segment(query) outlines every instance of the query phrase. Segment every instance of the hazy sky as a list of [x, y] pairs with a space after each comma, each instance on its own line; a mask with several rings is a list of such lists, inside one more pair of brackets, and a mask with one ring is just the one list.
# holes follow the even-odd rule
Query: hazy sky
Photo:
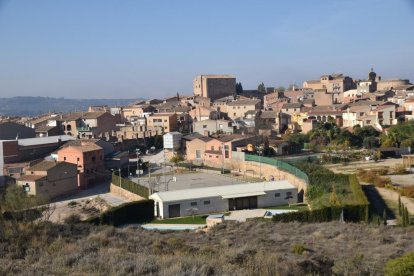
[[292, 83], [300, 84], [307, 79], [317, 79], [323, 73], [343, 72], [354, 78], [365, 78], [371, 66], [384, 78], [400, 77], [414, 79], [414, 5], [412, 0], [302, 0], [277, 1], [211, 0], [207, 1], [187, 0], [144, 1], [66, 0], [0, 0], [0, 97], [23, 95], [75, 98], [113, 98], [160, 97], [177, 93], [192, 94], [192, 79], [199, 74], [217, 74], [226, 73], [235, 75], [245, 89], [255, 89], [261, 80], [268, 86], [286, 86]]

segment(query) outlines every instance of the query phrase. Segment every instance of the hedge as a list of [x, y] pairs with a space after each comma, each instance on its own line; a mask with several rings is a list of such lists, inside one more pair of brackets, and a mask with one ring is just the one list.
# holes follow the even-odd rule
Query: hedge
[[154, 201], [150, 200], [143, 201], [137, 201], [124, 204], [110, 209], [99, 216], [91, 218], [85, 221], [86, 222], [94, 224], [105, 224], [117, 226], [126, 224], [135, 223], [141, 223], [153, 220], [154, 218]]
[[354, 222], [358, 222], [363, 221], [368, 222], [368, 205], [346, 205], [344, 206], [336, 206], [326, 207], [319, 209], [313, 210], [309, 210], [297, 212], [291, 212], [282, 214], [274, 215], [272, 219], [275, 222], [290, 222], [294, 221], [311, 223], [318, 222], [326, 222], [335, 220], [339, 220], [343, 210], [343, 217], [344, 221]]
[[[335, 220], [339, 220], [342, 212], [343, 211], [345, 221], [357, 222], [362, 221], [369, 222], [369, 202], [356, 176], [356, 175], [335, 174], [329, 170], [317, 164], [306, 163], [298, 164], [300, 169], [308, 174], [310, 184], [307, 193], [307, 198], [311, 201], [320, 200], [323, 204], [317, 208], [311, 211], [304, 211], [281, 214], [273, 216], [273, 221], [288, 222], [294, 221], [309, 222], [323, 222]], [[326, 200], [328, 194], [332, 192], [333, 188], [342, 201], [342, 204], [338, 206], [333, 206]]]
[[[121, 181], [118, 175], [113, 174], [112, 177], [112, 184], [118, 186], [122, 186], [121, 187], [121, 188], [138, 195], [142, 197], [147, 199], [149, 195], [149, 191], [147, 187], [143, 186], [128, 179], [122, 178], [121, 177]], [[121, 183], [121, 185], [120, 185], [120, 181]]]

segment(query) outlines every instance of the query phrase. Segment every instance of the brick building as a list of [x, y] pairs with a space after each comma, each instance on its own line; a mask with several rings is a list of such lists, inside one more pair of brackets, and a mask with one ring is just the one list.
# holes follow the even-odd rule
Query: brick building
[[69, 163], [76, 164], [78, 169], [78, 188], [86, 188], [100, 180], [101, 180], [105, 177], [104, 164], [104, 153], [103, 149], [99, 146], [93, 143], [82, 142], [80, 145], [72, 145], [65, 147], [61, 149], [57, 152], [58, 157], [58, 161], [65, 161]]

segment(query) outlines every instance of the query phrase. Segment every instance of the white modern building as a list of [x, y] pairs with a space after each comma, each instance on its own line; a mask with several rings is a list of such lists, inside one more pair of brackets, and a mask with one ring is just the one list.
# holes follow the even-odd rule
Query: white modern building
[[276, 181], [253, 183], [218, 186], [204, 188], [188, 189], [153, 193], [149, 198], [155, 201], [155, 216], [163, 219], [168, 218], [184, 216], [188, 216], [196, 214], [204, 214], [237, 210], [262, 208], [288, 204], [297, 202], [297, 188], [287, 181], [284, 180], [280, 181]]
[[179, 132], [170, 132], [163, 135], [163, 141], [164, 149], [175, 150], [176, 150], [180, 149], [181, 145], [182, 134]]

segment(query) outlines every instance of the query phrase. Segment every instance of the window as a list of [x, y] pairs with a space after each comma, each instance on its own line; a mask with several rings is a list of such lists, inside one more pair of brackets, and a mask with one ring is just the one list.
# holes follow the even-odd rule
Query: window
[[214, 146], [211, 146], [211, 151], [214, 151]]
[[92, 162], [95, 162], [96, 161], [96, 157], [94, 155], [92, 158]]
[[292, 192], [287, 192], [286, 194], [287, 196], [291, 196], [292, 194]]
[[191, 202], [190, 205], [193, 206], [197, 206], [197, 202]]
[[207, 125], [203, 125], [203, 128], [207, 128]]
[[43, 186], [43, 182], [39, 182], [39, 187], [42, 187]]
[[65, 160], [63, 161], [66, 161], [66, 157], [62, 158]]
[[80, 161], [80, 158], [78, 156], [77, 161]]
[[210, 204], [210, 200], [205, 200], [204, 203], [204, 205], [209, 205]]
[[201, 151], [200, 150], [196, 150], [196, 158], [199, 159], [201, 158]]
[[275, 197], [280, 197], [280, 193], [275, 193]]

